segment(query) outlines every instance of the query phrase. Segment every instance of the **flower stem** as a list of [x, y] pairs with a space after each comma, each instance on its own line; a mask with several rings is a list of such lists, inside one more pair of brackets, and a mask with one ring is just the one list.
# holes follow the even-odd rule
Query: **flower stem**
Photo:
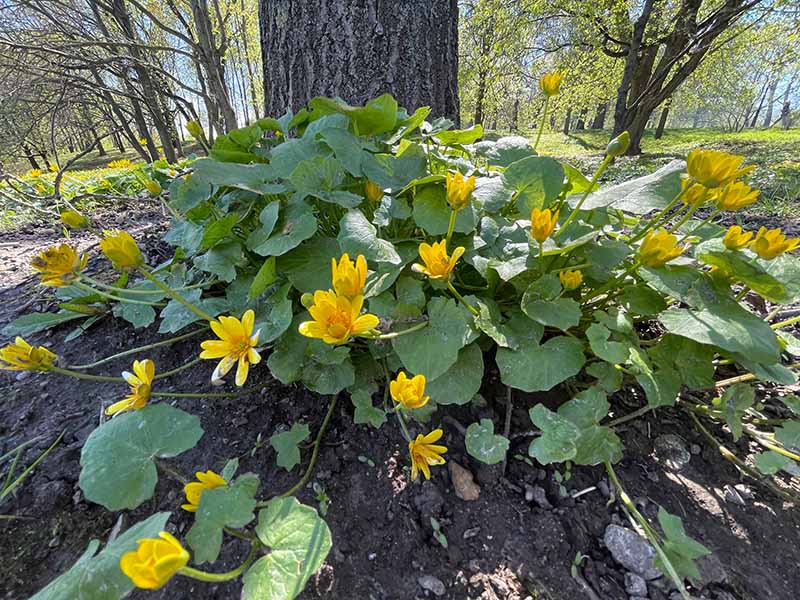
[[450, 241], [455, 228], [457, 214], [457, 210], [451, 208], [451, 213], [450, 215], [446, 239], [445, 247], [449, 246]]
[[601, 295], [620, 283], [640, 266], [641, 262], [637, 261], [627, 269], [620, 275], [614, 278], [599, 288], [598, 288], [587, 293], [583, 300], [584, 303], [588, 302]]
[[448, 288], [451, 292], [470, 312], [474, 316], [479, 316], [478, 311], [467, 302], [463, 297], [455, 288], [448, 279], [447, 284]]
[[159, 374], [154, 377], [154, 381], [155, 380], [163, 379], [183, 371], [200, 362], [202, 360], [199, 358], [194, 358], [186, 363], [177, 367], [173, 369]]
[[[128, 294], [143, 295], [152, 295], [155, 293], [151, 290], [142, 290], [121, 288], [113, 286], [95, 279], [81, 272], [80, 276], [94, 286], [110, 290], [113, 292], [120, 292]], [[218, 283], [218, 280], [211, 280], [209, 281], [176, 288], [173, 291], [180, 291], [198, 288], [199, 287], [206, 287]]]
[[565, 231], [567, 227], [577, 215], [586, 199], [593, 189], [597, 181], [602, 174], [613, 159], [612, 155], [606, 155], [602, 162], [593, 176], [587, 189], [567, 218], [557, 231], [551, 237], [556, 238]]
[[200, 317], [205, 320], [211, 322], [215, 321], [215, 318], [190, 302], [152, 275], [147, 269], [140, 267], [139, 270], [146, 278], [152, 282], [169, 296]]
[[164, 303], [138, 300], [121, 297], [99, 290], [87, 285], [76, 279], [73, 284], [77, 287], [92, 294], [96, 294], [109, 299], [121, 302], [132, 304], [152, 306], [162, 307], [167, 305]]
[[668, 232], [671, 233], [675, 232], [677, 230], [693, 216], [700, 206], [699, 202], [691, 205], [684, 215], [672, 226], [668, 228]]
[[253, 392], [259, 390], [263, 386], [256, 386], [247, 389], [230, 392], [210, 393], [176, 392], [151, 392], [151, 396], [156, 397], [189, 398], [218, 398], [238, 396]]
[[51, 365], [48, 369], [49, 371], [57, 373], [79, 379], [106, 382], [118, 382], [125, 383], [125, 379], [118, 377], [94, 375], [72, 371], [68, 369], [65, 369]]
[[197, 580], [208, 582], [222, 582], [235, 579], [245, 572], [255, 559], [262, 544], [259, 540], [252, 540], [250, 551], [242, 564], [237, 568], [227, 572], [221, 573], [210, 573], [186, 566], [181, 568], [177, 573]]
[[542, 120], [541, 124], [539, 128], [535, 142], [533, 146], [533, 150], [536, 151], [538, 147], [542, 132], [545, 126], [549, 107], [550, 96], [546, 95], [545, 98]]
[[738, 301], [742, 300], [751, 290], [751, 288], [750, 287], [745, 285], [739, 293], [735, 296], [735, 300]]
[[771, 328], [775, 330], [792, 325], [800, 321], [800, 315], [793, 317], [783, 321], [770, 325]]
[[662, 220], [666, 215], [680, 200], [687, 189], [692, 186], [690, 181], [656, 216], [653, 220], [652, 218], [650, 225], [646, 227], [635, 236], [629, 240], [629, 244], [633, 244], [646, 236], [647, 233], [660, 225]]
[[114, 360], [160, 347], [172, 344], [194, 336], [207, 330], [207, 325], [192, 332], [160, 341], [124, 351], [107, 357], [86, 365], [71, 365], [67, 368], [77, 370], [84, 370], [93, 368]]
[[705, 225], [714, 219], [721, 211], [718, 209], [714, 209], [709, 216], [704, 219], [698, 224], [689, 232], [686, 234], [679, 240], [679, 244], [684, 242], [698, 230]]
[[401, 331], [393, 332], [388, 333], [380, 335], [373, 339], [382, 340], [388, 340], [396, 338], [401, 336], [407, 334], [420, 330], [429, 325], [428, 321], [424, 321]]
[[394, 411], [396, 415], [403, 435], [407, 442], [409, 442], [413, 439], [410, 434], [408, 430], [407, 425], [404, 417], [401, 410]]

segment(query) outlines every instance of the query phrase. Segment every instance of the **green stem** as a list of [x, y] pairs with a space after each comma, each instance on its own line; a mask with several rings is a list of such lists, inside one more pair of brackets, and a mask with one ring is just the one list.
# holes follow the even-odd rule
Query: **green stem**
[[479, 316], [478, 311], [467, 302], [463, 297], [455, 288], [448, 279], [447, 284], [448, 288], [455, 297], [475, 316]]
[[424, 321], [401, 331], [393, 332], [388, 333], [379, 335], [373, 339], [382, 340], [388, 340], [396, 338], [422, 329], [429, 325], [428, 321]]
[[210, 573], [186, 566], [181, 568], [177, 573], [197, 580], [208, 582], [222, 582], [232, 580], [237, 578], [243, 574], [256, 558], [258, 551], [262, 543], [258, 540], [252, 540], [250, 551], [242, 564], [237, 568], [227, 572], [221, 573]]
[[642, 416], [652, 410], [654, 406], [646, 405], [628, 414], [608, 422], [605, 426], [612, 428]]
[[168, 345], [187, 339], [208, 330], [207, 326], [189, 333], [178, 336], [124, 351], [107, 357], [86, 365], [71, 365], [67, 368], [78, 370], [85, 370], [93, 368], [114, 360], [160, 347]]
[[457, 214], [457, 210], [451, 208], [451, 211], [446, 238], [446, 242], [445, 247], [449, 246], [450, 241], [455, 228]]
[[[95, 279], [81, 272], [80, 277], [95, 286], [96, 286], [116, 292], [120, 292], [128, 294], [145, 295], [152, 295], [155, 293], [151, 290], [142, 290], [121, 288], [110, 285]], [[218, 283], [220, 280], [212, 280], [207, 282], [203, 282], [191, 285], [174, 288], [174, 291], [182, 291], [192, 289], [206, 287]]]
[[751, 290], [752, 289], [748, 286], [744, 286], [740, 292], [736, 295], [735, 300], [737, 301], [741, 301]]
[[601, 295], [623, 281], [626, 277], [632, 273], [640, 266], [640, 262], [638, 260], [620, 275], [614, 278], [602, 286], [587, 293], [587, 294], [582, 301], [584, 303], [588, 302]]
[[73, 371], [50, 365], [48, 371], [57, 373], [79, 379], [106, 382], [117, 382], [126, 383], [125, 379], [119, 377], [92, 375]]
[[538, 147], [543, 130], [545, 126], [548, 112], [550, 97], [546, 95], [545, 98], [542, 120], [541, 124], [539, 128], [535, 142], [533, 146], [533, 150], [536, 151]]
[[613, 159], [611, 155], [606, 155], [602, 162], [593, 176], [587, 189], [567, 218], [557, 231], [552, 236], [554, 239], [563, 233], [571, 222], [577, 215], [588, 196], [593, 190], [597, 181]]
[[677, 230], [685, 223], [691, 218], [698, 209], [700, 205], [696, 203], [691, 205], [685, 213], [675, 224], [671, 226], [667, 229], [668, 233], [671, 233]]
[[407, 442], [409, 442], [413, 439], [410, 434], [408, 430], [406, 422], [401, 410], [394, 411], [396, 415], [403, 435]]
[[708, 217], [704, 219], [698, 224], [689, 232], [680, 239], [678, 243], [680, 244], [684, 242], [698, 230], [705, 225], [714, 219], [721, 211], [718, 209], [714, 209]]
[[200, 317], [205, 320], [211, 322], [215, 321], [215, 318], [198, 307], [188, 301], [176, 292], [159, 280], [143, 267], [140, 267], [139, 270], [146, 278], [152, 282], [169, 296]]
[[132, 304], [152, 306], [163, 307], [165, 303], [131, 299], [117, 296], [89, 286], [76, 279], [73, 283], [76, 287], [92, 294], [96, 294], [109, 299], [121, 302]]
[[154, 377], [154, 380], [157, 380], [169, 377], [183, 371], [200, 362], [203, 359], [195, 358], [180, 366], [168, 371], [159, 374]]
[[788, 319], [771, 325], [770, 327], [775, 330], [792, 325], [800, 321], [800, 315]]
[[780, 446], [773, 444], [768, 440], [761, 436], [759, 433], [748, 428], [744, 428], [746, 433], [764, 447], [791, 459], [796, 462], [800, 463], [800, 455], [792, 452]]
[[678, 203], [685, 192], [691, 185], [692, 182], [689, 182], [688, 185], [679, 192], [656, 216], [648, 227], [646, 227], [629, 241], [631, 245], [643, 238], [644, 238], [649, 231], [658, 227], [660, 223], [667, 213]]

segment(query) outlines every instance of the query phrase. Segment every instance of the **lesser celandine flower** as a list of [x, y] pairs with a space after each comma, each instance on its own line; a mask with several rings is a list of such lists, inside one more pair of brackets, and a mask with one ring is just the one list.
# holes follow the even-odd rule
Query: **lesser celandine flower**
[[353, 336], [357, 336], [370, 333], [379, 323], [378, 317], [372, 314], [360, 314], [363, 304], [363, 295], [356, 296], [352, 299], [338, 295], [334, 292], [318, 290], [314, 294], [314, 304], [307, 309], [314, 321], [306, 321], [300, 324], [299, 331], [304, 336], [323, 340], [325, 343], [336, 345], [345, 343]]
[[31, 264], [32, 268], [39, 272], [41, 277], [40, 285], [59, 287], [68, 285], [75, 279], [77, 274], [86, 266], [88, 259], [87, 254], [79, 255], [70, 245], [62, 244], [57, 247], [49, 248], [32, 259]]
[[384, 192], [382, 188], [375, 183], [368, 180], [365, 184], [364, 189], [365, 195], [368, 200], [372, 203], [376, 203], [383, 198]]
[[128, 232], [120, 230], [104, 231], [105, 238], [99, 241], [101, 249], [105, 255], [113, 264], [115, 268], [122, 270], [138, 267], [144, 265], [144, 259], [136, 242]]
[[720, 190], [717, 195], [717, 207], [721, 210], [734, 211], [755, 203], [759, 195], [759, 190], [754, 189], [742, 182], [737, 181], [727, 185]]
[[60, 218], [62, 222], [69, 227], [75, 229], [80, 229], [86, 227], [89, 223], [88, 218], [73, 210], [65, 210], [60, 213]]
[[161, 193], [162, 189], [160, 184], [156, 180], [149, 179], [144, 183], [145, 187], [151, 196], [157, 196]]
[[416, 409], [425, 406], [429, 400], [429, 396], [425, 396], [426, 377], [421, 374], [416, 375], [412, 378], [408, 378], [404, 371], [400, 371], [395, 380], [390, 382], [390, 392], [393, 400], [406, 409]]
[[564, 289], [568, 291], [576, 289], [581, 285], [583, 278], [581, 271], [577, 270], [568, 270], [559, 272], [559, 279]]
[[547, 73], [540, 78], [540, 88], [546, 96], [551, 97], [558, 94], [565, 75], [559, 71], [555, 71], [550, 73]]
[[447, 173], [446, 178], [446, 192], [447, 200], [452, 210], [459, 211], [468, 206], [470, 197], [475, 185], [475, 177], [473, 176], [466, 178], [459, 172], [455, 173]]
[[253, 333], [255, 315], [252, 309], [245, 312], [241, 320], [232, 316], [222, 316], [209, 324], [220, 340], [205, 340], [201, 344], [203, 351], [200, 355], [200, 359], [211, 359], [222, 358], [212, 374], [212, 383], [219, 383], [226, 374], [238, 363], [235, 380], [236, 387], [244, 385], [249, 372], [249, 365], [260, 363], [261, 357], [255, 348], [258, 344], [260, 330]]
[[189, 482], [184, 487], [184, 492], [186, 497], [187, 503], [180, 505], [185, 510], [191, 512], [196, 512], [198, 508], [201, 497], [204, 491], [220, 487], [227, 486], [227, 481], [222, 477], [210, 469], [205, 472], [196, 472], [196, 481]]
[[531, 236], [542, 244], [552, 233], [558, 221], [559, 211], [551, 212], [551, 209], [544, 209], [534, 208], [531, 213]]
[[120, 569], [126, 576], [130, 578], [136, 587], [144, 589], [160, 589], [177, 572], [188, 564], [190, 553], [183, 548], [179, 541], [166, 531], [159, 532], [159, 538], [147, 538], [139, 540], [137, 550], [123, 554], [119, 562]]
[[624, 131], [608, 143], [606, 150], [606, 155], [613, 157], [621, 156], [626, 152], [630, 144], [630, 135], [628, 131]]
[[690, 185], [691, 180], [687, 178], [682, 180], [682, 185], [683, 193], [681, 197], [681, 200], [684, 204], [689, 205], [701, 204], [705, 202], [709, 199], [709, 190], [700, 184], [693, 183]]
[[187, 130], [193, 137], [197, 138], [201, 138], [203, 135], [203, 129], [201, 125], [198, 121], [194, 120], [187, 121]]
[[685, 247], [677, 245], [677, 237], [669, 233], [663, 228], [657, 231], [650, 231], [646, 236], [642, 242], [639, 249], [639, 261], [644, 265], [650, 267], [659, 267], [680, 255], [683, 251]]
[[57, 356], [46, 348], [42, 346], [32, 346], [21, 337], [16, 337], [15, 342], [0, 349], [0, 369], [12, 371], [47, 371], [57, 358]]
[[59, 168], [57, 164], [51, 164], [49, 167], [49, 171], [55, 173], [59, 171]]
[[142, 146], [146, 146], [147, 144], [148, 143], [146, 138], [140, 138], [139, 140], [139, 144]]
[[426, 479], [430, 479], [430, 466], [434, 466], [444, 464], [446, 459], [441, 455], [448, 451], [446, 447], [434, 444], [444, 435], [442, 429], [436, 429], [426, 435], [420, 434], [413, 440], [408, 443], [412, 466], [411, 480], [416, 480], [421, 470]]
[[337, 294], [349, 298], [353, 298], [362, 294], [366, 280], [367, 272], [367, 264], [363, 255], [359, 255], [356, 259], [355, 263], [351, 260], [348, 253], [344, 253], [337, 264], [335, 257], [331, 259], [332, 280], [333, 288]]
[[714, 150], [695, 149], [689, 152], [687, 159], [687, 172], [694, 181], [708, 188], [722, 187], [730, 183], [752, 170], [753, 166], [739, 168], [744, 160], [743, 156], [733, 155], [726, 152]]
[[40, 177], [41, 175], [41, 170], [39, 169], [31, 169], [27, 174], [31, 177]]
[[105, 414], [111, 416], [122, 413], [129, 410], [138, 410], [144, 407], [150, 398], [151, 388], [155, 373], [155, 369], [154, 362], [148, 358], [142, 361], [135, 360], [133, 363], [133, 373], [125, 371], [122, 376], [130, 386], [130, 394], [122, 400], [119, 401], [106, 408]]
[[800, 238], [788, 238], [782, 233], [781, 228], [777, 228], [769, 230], [762, 226], [751, 243], [751, 249], [762, 259], [770, 260], [782, 254], [792, 251], [800, 246]]
[[735, 225], [729, 228], [723, 238], [723, 242], [726, 248], [733, 251], [741, 249], [748, 245], [753, 237], [753, 232], [744, 232], [741, 226]]
[[456, 247], [453, 251], [452, 255], [448, 255], [445, 240], [442, 240], [431, 245], [424, 243], [419, 244], [419, 254], [425, 264], [423, 265], [416, 263], [411, 268], [416, 272], [422, 273], [432, 279], [448, 279], [458, 260], [465, 251], [464, 247]]
[[125, 168], [131, 165], [131, 161], [127, 159], [121, 159], [113, 161], [108, 163], [108, 168]]

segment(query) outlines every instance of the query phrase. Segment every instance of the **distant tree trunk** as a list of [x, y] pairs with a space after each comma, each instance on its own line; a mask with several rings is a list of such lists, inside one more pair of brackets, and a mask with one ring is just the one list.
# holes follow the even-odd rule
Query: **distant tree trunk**
[[692, 128], [697, 128], [699, 127], [702, 110], [699, 107], [695, 109], [693, 116], [692, 124]]
[[658, 124], [655, 132], [654, 139], [660, 139], [663, 135], [671, 105], [671, 100], [667, 99], [665, 102], [661, 112]]
[[102, 140], [99, 135], [95, 128], [90, 129], [91, 134], [96, 141], [95, 146], [97, 150], [100, 157], [106, 156], [107, 153], [103, 145]]
[[595, 116], [590, 126], [591, 129], [595, 130], [599, 130], [604, 128], [606, 116], [608, 108], [608, 102], [598, 104]]
[[352, 104], [361, 104], [385, 92], [391, 93], [408, 110], [430, 105], [433, 114], [459, 121], [459, 105], [457, 81], [458, 65], [458, 0], [407, 0], [400, 2], [387, 2], [376, 0], [259, 0], [259, 8], [265, 95], [265, 115], [278, 116], [290, 108], [296, 112], [315, 96], [338, 96]]
[[788, 130], [791, 124], [791, 120], [790, 116], [791, 108], [790, 101], [786, 100], [783, 105], [780, 118], [782, 128], [785, 130]]
[[475, 112], [473, 121], [475, 126], [483, 123], [484, 117], [483, 109], [485, 97], [487, 72], [481, 70], [478, 74], [478, 84], [477, 88]]
[[510, 129], [513, 131], [519, 131], [519, 110], [520, 102], [519, 98], [516, 98], [513, 105], [512, 113], [512, 117], [510, 125]]
[[22, 144], [22, 148], [26, 158], [33, 169], [39, 169], [41, 168], [39, 164], [36, 160], [33, 151], [26, 144]]
[[572, 113], [572, 109], [571, 107], [567, 109], [567, 110], [562, 130], [564, 135], [568, 134], [570, 130], [570, 124]]
[[773, 114], [774, 99], [776, 90], [778, 85], [778, 78], [775, 78], [770, 84], [769, 88], [767, 104], [765, 117], [763, 123], [763, 127], [767, 128], [771, 126], [772, 122]]
[[575, 129], [579, 131], [585, 130], [585, 122], [588, 111], [588, 108], [582, 108], [577, 120]]

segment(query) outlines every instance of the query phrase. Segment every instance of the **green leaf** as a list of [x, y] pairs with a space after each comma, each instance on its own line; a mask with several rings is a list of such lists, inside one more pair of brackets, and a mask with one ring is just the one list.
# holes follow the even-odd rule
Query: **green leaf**
[[[686, 535], [681, 519], [667, 512], [663, 507], [659, 507], [658, 520], [664, 535], [662, 548], [669, 561], [681, 577], [687, 577], [696, 581], [700, 580], [700, 573], [694, 561], [699, 557], [711, 554], [703, 545]], [[654, 565], [663, 572], [667, 572], [658, 556]]]
[[345, 129], [332, 127], [322, 130], [320, 136], [333, 151], [337, 159], [348, 172], [355, 177], [361, 177], [362, 173], [361, 166], [365, 150], [361, 141], [355, 136]]
[[743, 427], [742, 423], [742, 419], [747, 409], [751, 407], [754, 403], [755, 397], [755, 392], [753, 388], [746, 384], [736, 384], [726, 389], [722, 397], [722, 409], [725, 420], [729, 427], [734, 441], [738, 441], [742, 434]]
[[205, 226], [203, 237], [201, 238], [200, 250], [207, 250], [215, 245], [222, 240], [230, 235], [234, 226], [237, 222], [239, 217], [237, 213], [233, 212], [220, 219], [216, 220]]
[[459, 145], [471, 144], [483, 136], [483, 130], [482, 125], [478, 124], [464, 130], [447, 130], [437, 133], [433, 136], [439, 143], [450, 146]]
[[499, 348], [496, 355], [496, 361], [500, 371], [502, 383], [527, 392], [546, 391], [580, 372], [585, 362], [582, 343], [577, 339], [564, 336], [552, 338], [542, 345], [536, 344], [525, 345], [518, 350]]
[[227, 162], [248, 163], [259, 160], [259, 157], [249, 150], [261, 139], [263, 133], [262, 128], [257, 124], [253, 125], [244, 127], [232, 131], [226, 135], [221, 135], [217, 137], [211, 150], [210, 155], [217, 160]]
[[120, 302], [114, 305], [113, 311], [114, 316], [121, 318], [129, 322], [137, 329], [149, 326], [155, 321], [156, 313], [152, 306], [140, 304], [134, 304], [126, 302]]
[[569, 298], [559, 298], [552, 300], [532, 300], [523, 296], [522, 303], [522, 309], [528, 317], [545, 326], [551, 326], [565, 331], [578, 325], [582, 315], [580, 304], [574, 300]]
[[462, 405], [471, 401], [480, 388], [484, 372], [483, 354], [477, 344], [470, 344], [459, 351], [457, 360], [446, 372], [435, 379], [426, 383], [426, 393], [439, 405], [457, 404]]
[[[413, 204], [413, 217], [416, 224], [431, 235], [443, 235], [447, 233], [451, 213], [451, 209], [446, 200], [446, 192], [444, 187], [440, 185], [425, 185], [415, 196]], [[476, 228], [477, 218], [475, 207], [471, 203], [468, 207], [458, 212], [454, 231], [461, 233], [471, 232]]]
[[638, 285], [625, 287], [623, 293], [620, 297], [620, 304], [633, 313], [645, 316], [655, 315], [661, 312], [667, 308], [667, 304], [659, 293], [645, 286]]
[[458, 360], [459, 350], [466, 344], [469, 328], [460, 311], [456, 301], [435, 296], [428, 303], [429, 325], [418, 331], [400, 336], [392, 340], [393, 347], [406, 369], [412, 373], [424, 373], [429, 380], [434, 380], [443, 374]]
[[504, 460], [509, 447], [509, 440], [501, 435], [494, 433], [494, 422], [490, 419], [481, 419], [479, 423], [473, 423], [469, 425], [466, 431], [465, 442], [467, 452], [473, 457], [486, 464], [496, 464]]
[[620, 364], [628, 361], [631, 344], [628, 342], [609, 341], [612, 333], [607, 327], [598, 323], [593, 323], [587, 328], [586, 333], [592, 352], [599, 358], [613, 364]]
[[517, 210], [528, 218], [532, 209], [536, 207], [540, 208], [553, 200], [560, 194], [564, 179], [564, 169], [557, 161], [549, 157], [530, 156], [521, 159], [509, 165], [503, 174], [503, 179], [506, 187], [514, 190], [518, 193], [516, 204]]
[[793, 464], [793, 460], [773, 450], [769, 450], [755, 456], [754, 462], [759, 471], [766, 475], [772, 475], [781, 470], [785, 470]]
[[354, 424], [368, 424], [377, 429], [381, 427], [386, 421], [386, 413], [381, 409], [373, 405], [371, 392], [367, 389], [361, 388], [351, 393], [351, 400], [355, 408], [354, 419]]
[[608, 415], [609, 405], [606, 394], [601, 388], [594, 386], [583, 391], [567, 402], [562, 405], [558, 410], [559, 415], [569, 420], [578, 427], [583, 429], [599, 423], [604, 418]]
[[259, 218], [261, 225], [250, 233], [247, 238], [246, 243], [247, 248], [253, 250], [265, 243], [272, 233], [279, 217], [281, 203], [277, 201], [273, 201], [266, 205], [261, 211]]
[[276, 257], [268, 257], [259, 269], [248, 291], [248, 299], [252, 300], [260, 296], [266, 288], [277, 280]]
[[629, 359], [632, 364], [630, 368], [639, 384], [643, 389], [651, 406], [672, 406], [680, 390], [681, 381], [677, 372], [672, 367], [662, 367], [654, 371], [650, 362], [649, 356], [637, 348], [631, 346]]
[[355, 384], [355, 372], [351, 359], [347, 358], [335, 364], [323, 363], [312, 360], [305, 365], [302, 375], [302, 380], [307, 389], [322, 395], [333, 395]]
[[233, 281], [236, 277], [236, 267], [247, 264], [247, 259], [242, 250], [241, 245], [237, 242], [231, 241], [216, 246], [193, 260], [195, 266], [204, 271], [214, 274], [224, 281], [229, 282]]
[[299, 245], [304, 241], [310, 238], [317, 232], [317, 220], [309, 206], [301, 202], [289, 205], [284, 213], [280, 228], [262, 243], [249, 248], [261, 256], [281, 256]]
[[288, 296], [291, 286], [287, 283], [277, 289], [264, 300], [258, 303], [255, 308], [255, 318], [254, 331], [259, 331], [259, 342], [263, 344], [272, 342], [278, 338], [289, 328], [293, 317], [291, 300]]
[[775, 439], [787, 448], [800, 450], [800, 421], [787, 421], [782, 426], [775, 428]]
[[331, 288], [331, 258], [339, 260], [342, 250], [337, 240], [327, 237], [315, 237], [293, 250], [279, 257], [277, 264], [278, 270], [286, 274], [294, 287], [301, 292], [310, 293], [320, 289], [325, 290]]
[[309, 101], [308, 107], [318, 114], [329, 114], [334, 111], [348, 116], [354, 124], [355, 132], [361, 136], [370, 136], [394, 130], [397, 123], [397, 115], [398, 107], [397, 102], [390, 94], [386, 93], [369, 101], [362, 107], [352, 107], [341, 100], [322, 97], [316, 97]]
[[303, 161], [318, 155], [324, 154], [326, 150], [324, 145], [310, 137], [295, 139], [289, 139], [278, 145], [272, 149], [269, 166], [272, 171], [274, 176], [286, 179], [290, 177], [295, 168]]
[[513, 197], [514, 190], [506, 187], [502, 177], [476, 177], [476, 181], [472, 196], [478, 201], [483, 210], [489, 213], [497, 213], [510, 202]]
[[502, 167], [506, 167], [514, 162], [530, 156], [535, 156], [536, 154], [527, 138], [520, 136], [507, 136], [499, 138], [495, 141], [483, 141], [475, 145], [475, 154], [480, 157], [485, 157], [489, 165]]
[[271, 374], [282, 383], [286, 385], [298, 381], [302, 375], [305, 361], [305, 353], [310, 340], [299, 333], [298, 328], [299, 324], [309, 318], [308, 313], [303, 313], [295, 315], [290, 326], [277, 342], [267, 361]]
[[574, 459], [577, 452], [575, 443], [580, 434], [579, 428], [567, 419], [549, 410], [540, 403], [528, 410], [532, 423], [542, 431], [542, 435], [531, 443], [528, 451], [529, 455], [543, 465]]
[[152, 459], [173, 457], [194, 447], [203, 434], [199, 418], [167, 404], [149, 404], [141, 409], [124, 413], [106, 422], [91, 433], [83, 447], [80, 462], [82, 468], [79, 480], [79, 484], [87, 500], [100, 504], [110, 510], [133, 509], [152, 496], [158, 476]]
[[401, 263], [401, 257], [391, 242], [378, 237], [376, 229], [359, 210], [349, 210], [341, 219], [339, 223], [340, 229], [337, 239], [343, 252], [347, 252], [353, 257], [363, 254], [368, 261], [386, 262], [396, 265]]
[[766, 271], [769, 274], [785, 286], [786, 294], [782, 304], [793, 304], [800, 300], [800, 260], [795, 256], [788, 254], [784, 254], [770, 260], [766, 260], [760, 259], [757, 261]]
[[277, 453], [277, 464], [290, 472], [296, 465], [300, 463], [300, 452], [298, 447], [299, 443], [303, 441], [309, 437], [310, 433], [308, 424], [294, 423], [289, 431], [275, 434], [270, 437], [270, 443]]
[[194, 524], [186, 535], [186, 540], [193, 551], [193, 561], [198, 564], [217, 561], [221, 547], [224, 527], [241, 528], [253, 520], [257, 501], [253, 498], [255, 490], [246, 476], [242, 476], [229, 485], [203, 491], [195, 516]]
[[[159, 333], [171, 333], [179, 331], [188, 325], [199, 320], [199, 316], [175, 300], [171, 300], [160, 314], [162, 321], [159, 327]], [[184, 299], [201, 308], [210, 315], [215, 316], [221, 312], [226, 307], [227, 303], [226, 299], [220, 298], [208, 298], [200, 300], [202, 290], [198, 288], [181, 292]]]
[[34, 313], [22, 316], [16, 319], [2, 329], [2, 334], [6, 336], [20, 336], [25, 337], [33, 334], [79, 318], [84, 318], [86, 315], [70, 311], [61, 310], [55, 313]]
[[665, 333], [657, 345], [649, 349], [649, 353], [658, 366], [676, 369], [684, 385], [692, 389], [705, 389], [713, 387], [715, 368], [712, 362], [715, 352], [713, 347], [701, 344], [687, 338]]
[[271, 550], [269, 554], [256, 561], [244, 575], [242, 600], [291, 600], [300, 594], [311, 576], [319, 570], [332, 545], [330, 530], [314, 509], [301, 504], [293, 497], [270, 499], [266, 509], [260, 511], [256, 531], [259, 539]]
[[627, 181], [623, 183], [604, 188], [590, 194], [583, 205], [583, 210], [589, 210], [605, 207], [612, 207], [630, 213], [639, 215], [664, 208], [680, 191], [680, 175], [685, 172], [685, 161], [675, 160], [649, 175]]
[[745, 260], [748, 256], [741, 252], [733, 252], [726, 249], [719, 237], [700, 244], [695, 251], [695, 256], [704, 263], [718, 268], [722, 274], [736, 281], [741, 281], [767, 300], [778, 303], [785, 300], [788, 296], [785, 286], [781, 282], [771, 275], [754, 260]]
[[622, 384], [622, 375], [620, 371], [616, 369], [613, 365], [606, 362], [595, 362], [586, 367], [586, 373], [591, 376], [597, 379], [597, 384], [609, 394], [619, 390]]
[[30, 600], [117, 600], [125, 596], [135, 588], [132, 580], [122, 573], [119, 567], [119, 562], [122, 555], [128, 552], [135, 551], [138, 545], [138, 539], [155, 538], [165, 528], [170, 512], [159, 512], [132, 526], [108, 543], [104, 549], [96, 554], [99, 544], [98, 540], [92, 540], [84, 553], [67, 572], [63, 573], [32, 597]]
[[784, 404], [795, 414], [800, 415], [800, 398], [794, 394], [789, 396], [780, 396], [779, 400]]

